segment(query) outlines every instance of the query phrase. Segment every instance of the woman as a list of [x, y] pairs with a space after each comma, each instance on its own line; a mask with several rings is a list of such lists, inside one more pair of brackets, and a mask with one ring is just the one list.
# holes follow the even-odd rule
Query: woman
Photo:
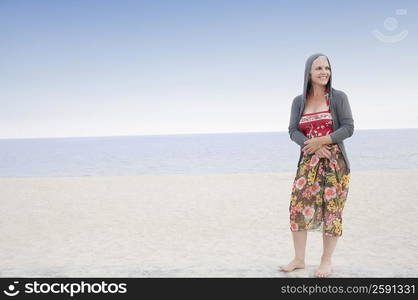
[[328, 277], [331, 273], [331, 259], [339, 237], [342, 235], [342, 214], [347, 195], [350, 176], [350, 164], [344, 146], [343, 140], [353, 135], [354, 123], [348, 99], [345, 93], [332, 88], [331, 83], [332, 75], [331, 68], [328, 58], [320, 52], [309, 57], [305, 66], [305, 76], [303, 94], [293, 99], [289, 128], [290, 139], [301, 147], [301, 151], [296, 174], [292, 190], [289, 209], [290, 217], [290, 227], [293, 238], [295, 253], [294, 259], [287, 265], [279, 268], [283, 271], [288, 272], [305, 267], [305, 252], [307, 236], [307, 231], [323, 231], [323, 251], [319, 267], [315, 273], [315, 277]]

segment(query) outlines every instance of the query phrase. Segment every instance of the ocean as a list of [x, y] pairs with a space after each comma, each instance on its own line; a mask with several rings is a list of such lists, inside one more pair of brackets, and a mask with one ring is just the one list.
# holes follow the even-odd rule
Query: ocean
[[[40, 177], [85, 176], [116, 176], [139, 175], [232, 173], [295, 172], [299, 156], [299, 146], [291, 141], [287, 132], [258, 132], [256, 133], [229, 133], [128, 136], [88, 137], [21, 139], [0, 139], [0, 177]], [[352, 170], [418, 169], [418, 129], [385, 129], [383, 130], [355, 130], [354, 135], [344, 141]]]

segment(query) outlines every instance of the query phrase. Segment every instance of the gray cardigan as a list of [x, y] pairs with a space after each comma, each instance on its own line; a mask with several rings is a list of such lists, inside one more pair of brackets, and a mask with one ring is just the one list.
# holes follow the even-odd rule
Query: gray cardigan
[[[343, 140], [353, 135], [354, 129], [354, 122], [349, 102], [347, 96], [343, 91], [337, 90], [331, 87], [331, 77], [327, 85], [329, 92], [329, 97], [331, 105], [330, 109], [333, 122], [333, 131], [329, 134], [333, 143], [338, 144], [342, 152], [348, 171], [351, 169], [349, 160], [345, 148]], [[290, 137], [290, 139], [299, 145], [301, 150], [298, 165], [299, 165], [303, 155], [302, 149], [305, 145], [304, 142], [308, 139], [299, 128], [299, 122], [305, 108], [307, 89], [308, 76], [312, 63], [318, 56], [323, 54], [318, 53], [311, 56], [307, 61], [305, 67], [305, 76], [304, 93], [294, 98], [291, 108], [290, 120], [288, 130]]]

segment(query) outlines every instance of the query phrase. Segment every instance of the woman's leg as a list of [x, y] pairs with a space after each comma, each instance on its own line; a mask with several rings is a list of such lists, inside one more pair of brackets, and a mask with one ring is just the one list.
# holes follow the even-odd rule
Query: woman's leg
[[335, 146], [332, 150], [332, 161], [326, 159], [326, 179], [324, 197], [324, 204], [325, 226], [323, 234], [323, 251], [320, 264], [315, 274], [316, 277], [328, 277], [331, 273], [332, 256], [336, 247], [339, 238], [342, 234], [342, 213], [347, 195], [349, 178], [349, 171], [347, 168], [339, 147]]
[[295, 256], [294, 258], [288, 265], [280, 267], [281, 270], [286, 272], [290, 272], [296, 269], [303, 269], [305, 266], [305, 253], [307, 237], [307, 232], [308, 231], [305, 230], [301, 231], [292, 231], [293, 240], [294, 246]]
[[324, 232], [323, 237], [323, 253], [321, 259], [320, 265], [317, 270], [315, 274], [316, 277], [328, 277], [331, 273], [332, 260], [332, 256], [337, 244], [339, 236], [332, 236], [326, 235]]

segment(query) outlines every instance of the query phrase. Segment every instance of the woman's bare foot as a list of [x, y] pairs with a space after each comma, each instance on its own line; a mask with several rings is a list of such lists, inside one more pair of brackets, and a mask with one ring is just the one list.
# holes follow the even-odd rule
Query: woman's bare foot
[[321, 264], [320, 265], [315, 273], [315, 277], [323, 278], [328, 277], [329, 277], [332, 271], [332, 266], [331, 261], [327, 260], [321, 260]]
[[303, 269], [305, 268], [305, 264], [304, 261], [296, 259], [293, 259], [289, 264], [285, 266], [281, 266], [280, 269], [281, 271], [286, 272], [290, 272], [295, 270], [296, 269]]

